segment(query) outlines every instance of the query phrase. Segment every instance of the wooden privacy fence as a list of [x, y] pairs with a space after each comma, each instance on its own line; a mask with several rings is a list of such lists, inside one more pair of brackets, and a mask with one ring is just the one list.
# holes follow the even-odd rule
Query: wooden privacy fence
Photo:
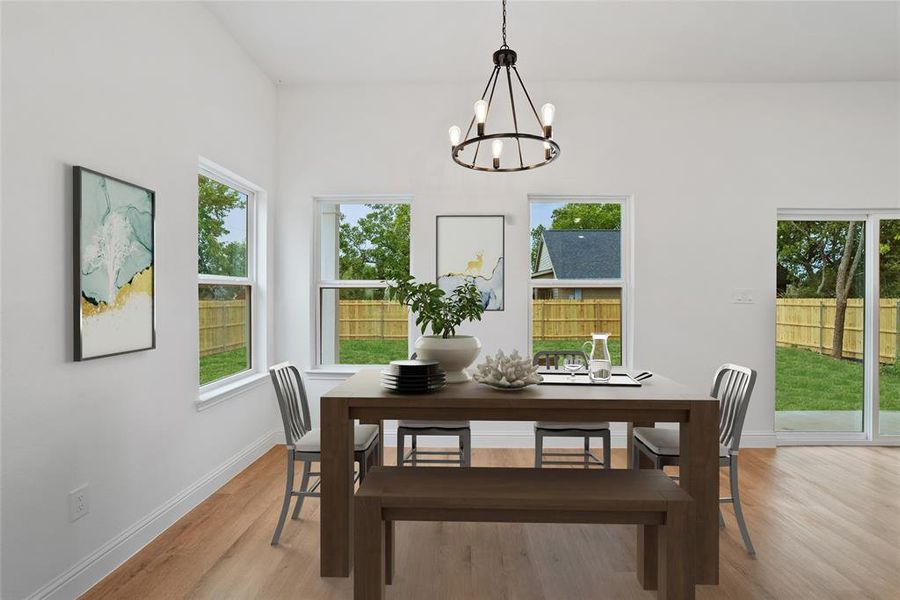
[[610, 333], [612, 338], [621, 338], [621, 302], [616, 299], [548, 300], [533, 300], [532, 327], [532, 337], [536, 340], [577, 339], [589, 339], [592, 333]]
[[[803, 299], [785, 298], [776, 300], [776, 342], [778, 346], [806, 348], [822, 354], [830, 354], [833, 348], [834, 322], [837, 302], [833, 299], [807, 298]], [[885, 363], [894, 363], [900, 355], [900, 299], [880, 299], [880, 362]], [[847, 358], [862, 359], [864, 355], [864, 299], [850, 299], [847, 306], [843, 344], [843, 356]]]
[[244, 298], [239, 300], [199, 300], [199, 329], [200, 353], [201, 357], [233, 350], [243, 347], [247, 344], [247, 302]]
[[[532, 338], [538, 340], [586, 339], [594, 332], [609, 332], [613, 338], [621, 338], [621, 304], [616, 299], [585, 299], [581, 300], [533, 300]], [[776, 341], [779, 346], [806, 348], [824, 354], [831, 354], [834, 329], [835, 299], [777, 299], [776, 306]], [[406, 340], [408, 333], [407, 309], [395, 303], [381, 300], [341, 300], [339, 304], [340, 339], [375, 340]], [[246, 300], [214, 301], [200, 301], [200, 355], [204, 356], [236, 349], [246, 345], [247, 319]], [[884, 363], [892, 363], [900, 359], [900, 299], [881, 299], [880, 304], [880, 360]], [[844, 357], [862, 359], [864, 350], [864, 309], [862, 299], [850, 299], [848, 303], [843, 346]]]
[[394, 302], [381, 300], [339, 300], [339, 331], [340, 339], [360, 339], [371, 340], [375, 339], [402, 340], [407, 340], [408, 318], [408, 309]]

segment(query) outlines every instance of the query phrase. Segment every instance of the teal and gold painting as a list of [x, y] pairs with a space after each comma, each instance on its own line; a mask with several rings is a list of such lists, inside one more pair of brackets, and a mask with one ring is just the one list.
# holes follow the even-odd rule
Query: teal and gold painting
[[155, 348], [154, 229], [155, 193], [151, 190], [76, 165], [73, 172], [74, 198], [75, 283], [76, 287], [75, 360], [83, 360]]

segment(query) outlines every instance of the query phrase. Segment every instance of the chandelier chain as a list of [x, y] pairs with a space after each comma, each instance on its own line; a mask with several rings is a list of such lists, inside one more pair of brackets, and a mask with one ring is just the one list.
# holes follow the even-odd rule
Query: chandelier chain
[[502, 0], [502, 39], [503, 43], [501, 47], [504, 48], [508, 48], [507, 41], [507, 34], [506, 30], [507, 26], [507, 0]]

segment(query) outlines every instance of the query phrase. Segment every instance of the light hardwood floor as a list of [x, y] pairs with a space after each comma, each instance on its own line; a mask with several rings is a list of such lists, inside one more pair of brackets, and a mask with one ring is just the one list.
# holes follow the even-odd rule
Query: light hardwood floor
[[[698, 586], [698, 599], [897, 599], [900, 588], [900, 448], [802, 447], [741, 451], [742, 494], [746, 516], [759, 558], [747, 557], [729, 505], [724, 508], [727, 527], [721, 531], [721, 583], [718, 587]], [[319, 500], [307, 499], [299, 521], [287, 521], [279, 548], [269, 545], [283, 495], [284, 449], [274, 448], [86, 594], [83, 599], [205, 598], [316, 599], [351, 598], [352, 580], [319, 578], [318, 532]], [[398, 523], [396, 575], [387, 597], [397, 599], [561, 599], [597, 598], [652, 599], [655, 593], [642, 591], [636, 582], [634, 558], [635, 533], [632, 526], [597, 526], [439, 523]], [[474, 466], [532, 466], [532, 451], [521, 449], [475, 449], [472, 457]], [[624, 466], [624, 450], [614, 450], [614, 466]]]

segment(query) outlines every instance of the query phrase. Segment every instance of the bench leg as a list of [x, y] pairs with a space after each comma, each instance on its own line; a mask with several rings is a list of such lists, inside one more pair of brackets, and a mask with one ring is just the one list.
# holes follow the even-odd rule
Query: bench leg
[[394, 521], [384, 521], [385, 551], [385, 581], [386, 585], [392, 585], [394, 566]]
[[362, 496], [354, 497], [355, 504], [354, 527], [354, 558], [355, 564], [353, 576], [354, 600], [383, 600], [385, 591], [384, 576], [385, 572], [384, 559], [385, 537], [385, 528], [381, 519], [381, 510], [380, 499]]
[[692, 556], [689, 550], [689, 505], [682, 503], [674, 503], [669, 505], [666, 520], [666, 525], [658, 527], [659, 531], [659, 545], [660, 559], [658, 565], [658, 592], [657, 596], [659, 600], [694, 600], [694, 578]]
[[657, 577], [658, 573], [659, 551], [658, 525], [637, 525], [636, 561], [637, 569], [637, 579], [644, 590], [656, 590], [658, 585]]

